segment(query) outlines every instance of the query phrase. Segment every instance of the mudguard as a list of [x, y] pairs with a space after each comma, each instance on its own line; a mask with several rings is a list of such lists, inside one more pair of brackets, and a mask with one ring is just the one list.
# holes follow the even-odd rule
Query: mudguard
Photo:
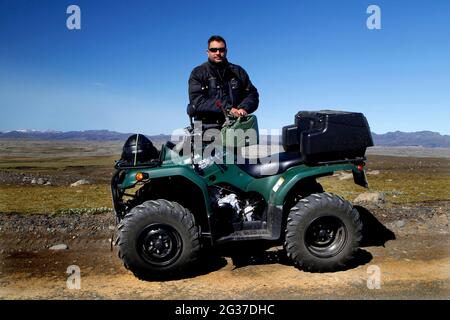
[[333, 174], [335, 171], [350, 170], [354, 172], [357, 171], [357, 166], [348, 162], [343, 164], [326, 165], [322, 166], [312, 167], [305, 165], [303, 165], [291, 168], [282, 174], [280, 176], [272, 187], [271, 190], [269, 202], [275, 205], [282, 205], [286, 196], [291, 189], [301, 180], [310, 177], [319, 177]]
[[136, 177], [136, 175], [138, 172], [146, 175], [146, 179], [164, 178], [165, 177], [181, 176], [187, 179], [199, 187], [202, 192], [204, 201], [208, 215], [211, 213], [211, 210], [206, 180], [202, 177], [195, 173], [193, 169], [189, 166], [172, 165], [174, 166], [161, 166], [156, 170], [153, 168], [145, 168], [127, 169], [127, 173], [124, 179], [117, 187], [122, 189], [126, 189], [134, 187], [138, 184]]

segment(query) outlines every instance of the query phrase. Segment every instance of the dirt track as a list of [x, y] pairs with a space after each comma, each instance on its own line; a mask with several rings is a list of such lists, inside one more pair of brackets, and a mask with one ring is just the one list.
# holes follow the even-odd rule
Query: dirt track
[[[161, 282], [148, 282], [139, 280], [123, 267], [115, 251], [110, 251], [111, 227], [113, 223], [112, 215], [70, 216], [53, 217], [38, 215], [26, 216], [13, 214], [0, 216], [0, 299], [171, 299], [371, 299], [376, 298], [399, 299], [450, 299], [450, 201], [434, 202], [371, 208], [367, 211], [360, 208], [366, 220], [362, 249], [354, 266], [344, 271], [322, 274], [301, 271], [290, 265], [279, 248], [273, 248], [269, 251], [255, 256], [245, 255], [239, 259], [226, 257], [209, 259], [190, 277]], [[66, 269], [71, 265], [79, 266], [81, 273], [81, 289], [68, 289]], [[49, 251], [48, 247], [58, 243], [66, 243], [70, 249], [61, 251]], [[380, 270], [380, 289], [369, 289], [367, 284], [376, 284], [374, 271]]]

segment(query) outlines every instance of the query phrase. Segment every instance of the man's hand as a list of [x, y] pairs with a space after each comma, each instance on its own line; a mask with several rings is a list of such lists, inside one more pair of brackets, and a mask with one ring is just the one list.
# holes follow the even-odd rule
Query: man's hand
[[248, 115], [247, 114], [247, 113], [245, 109], [238, 109], [233, 107], [230, 111], [230, 114], [234, 116], [235, 117], [239, 117]]

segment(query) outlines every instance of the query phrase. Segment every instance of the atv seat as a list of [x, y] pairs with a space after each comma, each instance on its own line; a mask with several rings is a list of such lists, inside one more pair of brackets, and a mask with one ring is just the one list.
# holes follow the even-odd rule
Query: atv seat
[[[237, 163], [238, 167], [253, 177], [258, 178], [263, 178], [269, 176], [276, 175], [284, 172], [290, 168], [296, 166], [303, 164], [302, 155], [298, 152], [283, 152], [276, 154], [274, 154], [268, 157], [255, 159], [250, 159], [246, 158], [244, 163]], [[251, 163], [256, 161], [257, 159], [257, 163]]]

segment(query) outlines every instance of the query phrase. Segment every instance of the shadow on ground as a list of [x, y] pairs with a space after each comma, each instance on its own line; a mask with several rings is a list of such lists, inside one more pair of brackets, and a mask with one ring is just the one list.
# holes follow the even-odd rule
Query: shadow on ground
[[[362, 239], [360, 243], [360, 249], [356, 253], [353, 260], [345, 266], [335, 271], [343, 271], [355, 268], [368, 263], [372, 260], [373, 256], [368, 251], [361, 249], [362, 248], [374, 246], [384, 246], [387, 241], [396, 239], [395, 234], [381, 223], [368, 209], [361, 206], [353, 206], [359, 213], [363, 224]], [[238, 268], [250, 265], [279, 264], [293, 266], [293, 264], [286, 254], [285, 250], [281, 249], [268, 251], [261, 250], [253, 252], [247, 249], [247, 250], [230, 254], [232, 258], [234, 266]]]
[[167, 275], [161, 275], [153, 273], [147, 274], [144, 273], [140, 274], [135, 274], [135, 276], [142, 280], [147, 281], [169, 281], [187, 279], [193, 278], [211, 273], [217, 271], [221, 269], [227, 265], [227, 261], [225, 258], [206, 250], [199, 258], [189, 269], [171, 274]]
[[[232, 258], [232, 262], [236, 269], [251, 265], [281, 264], [288, 266], [294, 266], [293, 262], [287, 257], [285, 250], [281, 246], [272, 248], [267, 250], [270, 246], [266, 243], [257, 242], [250, 243], [242, 242], [240, 243], [231, 243], [227, 246], [219, 249], [212, 248], [204, 251], [200, 259], [189, 271], [157, 279], [139, 276], [144, 280], [176, 280], [196, 277], [216, 271], [227, 265], [227, 260], [222, 256], [227, 256]], [[375, 246], [384, 246], [387, 241], [396, 239], [395, 234], [387, 228], [367, 209], [361, 206], [354, 206], [358, 211], [363, 224], [362, 239], [360, 243], [360, 249], [357, 250], [352, 260], [346, 265], [334, 271], [343, 271], [356, 268], [370, 262], [373, 258], [372, 254], [361, 248]]]
[[[284, 249], [280, 249], [275, 251], [271, 251], [259, 252], [255, 254], [251, 254], [247, 255], [243, 254], [235, 255], [232, 256], [232, 260], [235, 268], [239, 268], [251, 265], [279, 264], [295, 267], [294, 266], [293, 262], [288, 258]], [[362, 249], [358, 249], [355, 254], [353, 259], [346, 265], [341, 267], [334, 270], [335, 272], [349, 270], [368, 263], [372, 260], [373, 256], [367, 251]], [[302, 270], [303, 271], [311, 272], [312, 271]]]
[[355, 204], [354, 208], [359, 212], [361, 220], [363, 224], [363, 229], [362, 233], [363, 237], [360, 243], [360, 247], [379, 246], [384, 246], [387, 241], [397, 239], [394, 233], [383, 225], [368, 209], [361, 206], [356, 206]]

